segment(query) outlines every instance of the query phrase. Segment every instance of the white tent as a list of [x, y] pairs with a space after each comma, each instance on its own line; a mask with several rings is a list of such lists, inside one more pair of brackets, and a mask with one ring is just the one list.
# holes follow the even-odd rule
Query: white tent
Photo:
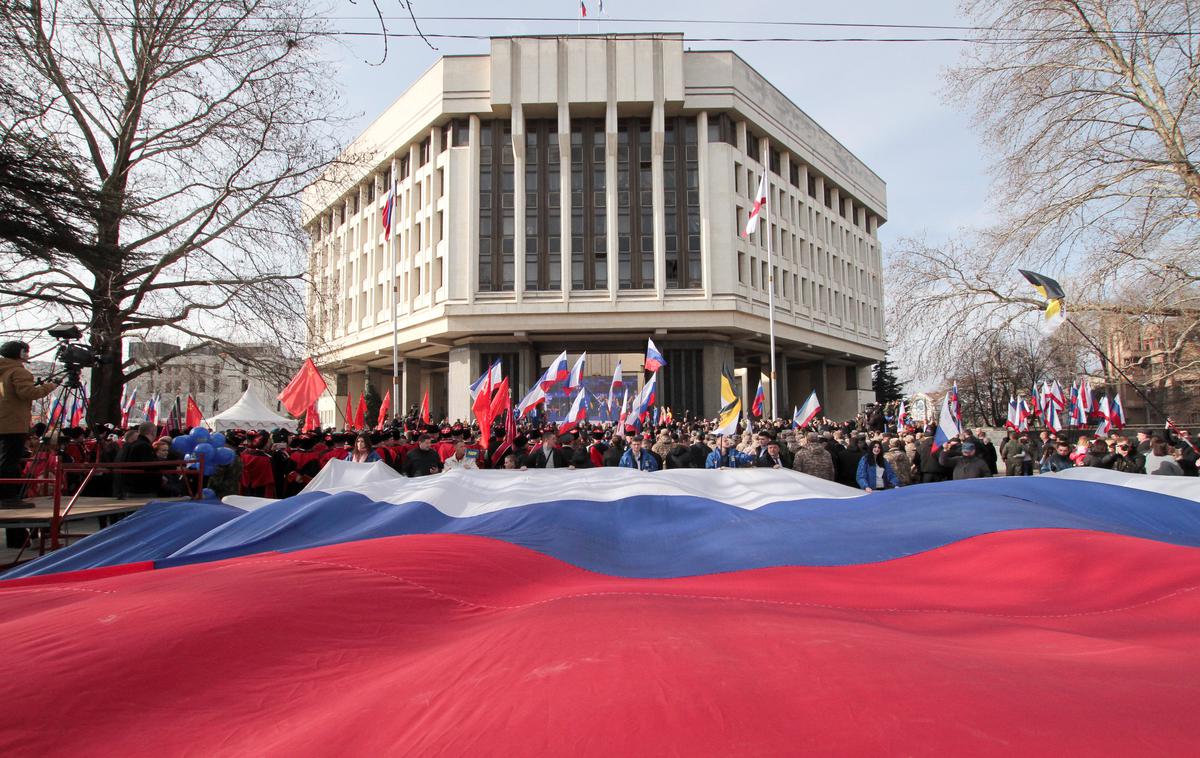
[[233, 406], [211, 417], [205, 419], [203, 424], [213, 430], [222, 432], [232, 429], [244, 429], [255, 430], [259, 429], [272, 430], [279, 428], [295, 429], [296, 421], [277, 414], [270, 410], [251, 389], [247, 389], [243, 395]]

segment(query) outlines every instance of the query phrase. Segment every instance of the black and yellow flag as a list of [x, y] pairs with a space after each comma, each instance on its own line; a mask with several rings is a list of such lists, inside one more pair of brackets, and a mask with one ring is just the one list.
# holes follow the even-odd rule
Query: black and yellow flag
[[741, 411], [741, 401], [740, 396], [735, 389], [736, 385], [734, 375], [728, 364], [724, 364], [722, 369], [720, 393], [721, 401], [721, 408], [718, 418], [718, 426], [712, 433], [720, 435], [736, 433]]
[[1063, 310], [1063, 301], [1065, 297], [1065, 293], [1061, 286], [1056, 280], [1041, 274], [1025, 270], [1018, 270], [1041, 296], [1047, 300], [1045, 308], [1045, 327], [1052, 329], [1058, 326], [1066, 316]]

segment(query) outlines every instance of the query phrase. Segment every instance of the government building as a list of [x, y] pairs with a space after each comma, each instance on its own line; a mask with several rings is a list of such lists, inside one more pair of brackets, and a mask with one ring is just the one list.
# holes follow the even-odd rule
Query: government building
[[[392, 387], [393, 343], [398, 347], [401, 409], [418, 405], [427, 392], [434, 417], [470, 418], [469, 384], [499, 359], [518, 399], [558, 352], [588, 353], [587, 373], [603, 391], [619, 358], [631, 396], [639, 386], [646, 340], [651, 337], [669, 364], [659, 373], [658, 404], [712, 418], [719, 408], [719, 377], [724, 363], [734, 367], [749, 398], [770, 366], [768, 288], [773, 281], [779, 414], [786, 416], [815, 389], [828, 416], [849, 418], [870, 400], [870, 367], [885, 355], [879, 228], [886, 218], [886, 186], [880, 178], [737, 55], [727, 51], [687, 51], [683, 34], [493, 37], [488, 54], [442, 57], [349, 146], [340, 163], [305, 191], [303, 224], [310, 236], [310, 314], [314, 357], [337, 391], [321, 400], [322, 423], [340, 426], [340, 409], [369, 382], [382, 395]], [[747, 239], [741, 236], [762, 172], [768, 176], [770, 220]], [[391, 239], [385, 234], [381, 211], [395, 185]]]

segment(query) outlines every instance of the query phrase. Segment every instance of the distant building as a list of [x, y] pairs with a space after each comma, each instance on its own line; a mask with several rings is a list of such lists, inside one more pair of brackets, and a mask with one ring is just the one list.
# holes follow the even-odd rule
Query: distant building
[[1118, 387], [1128, 424], [1162, 424], [1164, 419], [1149, 409], [1144, 399], [1130, 387], [1117, 371], [1117, 366], [1146, 392], [1158, 407], [1171, 416], [1176, 423], [1189, 426], [1200, 424], [1200, 334], [1193, 333], [1181, 342], [1180, 338], [1192, 320], [1167, 319], [1153, 323], [1146, 323], [1127, 318], [1107, 318], [1102, 324], [1107, 342], [1107, 351], [1112, 363], [1104, 365], [1105, 379], [1110, 386]]
[[[146, 401], [157, 393], [162, 401], [162, 414], [168, 413], [177, 396], [182, 409], [186, 409], [186, 398], [190, 393], [206, 417], [227, 408], [237, 401], [248, 388], [252, 388], [268, 407], [287, 415], [276, 398], [286, 381], [286, 360], [275, 346], [256, 344], [237, 345], [240, 352], [255, 354], [257, 361], [271, 361], [274, 356], [282, 370], [278, 372], [266, 372], [249, 365], [230, 353], [214, 347], [200, 349], [168, 361], [159, 368], [151, 370], [127, 383], [127, 392], [137, 388], [137, 397], [130, 421], [139, 421]], [[179, 350], [180, 346], [171, 343], [145, 341], [129, 343], [129, 355], [138, 366], [144, 366]]]
[[[414, 82], [352, 145], [346, 156], [367, 156], [354, 167], [341, 164], [306, 191], [303, 224], [310, 237], [311, 311], [317, 362], [337, 391], [319, 404], [323, 424], [337, 423], [336, 411], [369, 382], [382, 394], [391, 388], [394, 334], [401, 354], [398, 408], [412, 407], [428, 392], [434, 416], [470, 417], [468, 385], [496, 359], [522, 394], [559, 351], [589, 352], [588, 374], [600, 377], [619, 355], [635, 392], [647, 337], [652, 337], [670, 364], [660, 377], [659, 404], [711, 417], [719, 410], [719, 379], [724, 365], [751, 379], [740, 383], [745, 394], [770, 366], [768, 304], [773, 281], [780, 415], [785, 416], [815, 388], [827, 415], [850, 419], [872, 398], [870, 367], [884, 357], [881, 249], [876, 232], [887, 216], [885, 182], [739, 56], [729, 51], [688, 51], [683, 34], [615, 35], [604, 37], [496, 37], [485, 55], [444, 56]], [[748, 240], [740, 236], [765, 173], [771, 217]], [[380, 214], [393, 186], [397, 192], [391, 214], [394, 241], [385, 237]]]

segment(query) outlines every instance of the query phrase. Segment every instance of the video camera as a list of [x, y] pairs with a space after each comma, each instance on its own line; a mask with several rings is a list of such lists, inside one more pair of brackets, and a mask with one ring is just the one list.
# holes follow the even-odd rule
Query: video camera
[[84, 333], [74, 324], [59, 323], [47, 329], [47, 334], [60, 342], [54, 359], [63, 365], [62, 373], [66, 376], [64, 383], [69, 387], [76, 387], [80, 385], [80, 372], [82, 368], [88, 368], [113, 362], [111, 356], [98, 355], [90, 346], [78, 341], [82, 339]]

